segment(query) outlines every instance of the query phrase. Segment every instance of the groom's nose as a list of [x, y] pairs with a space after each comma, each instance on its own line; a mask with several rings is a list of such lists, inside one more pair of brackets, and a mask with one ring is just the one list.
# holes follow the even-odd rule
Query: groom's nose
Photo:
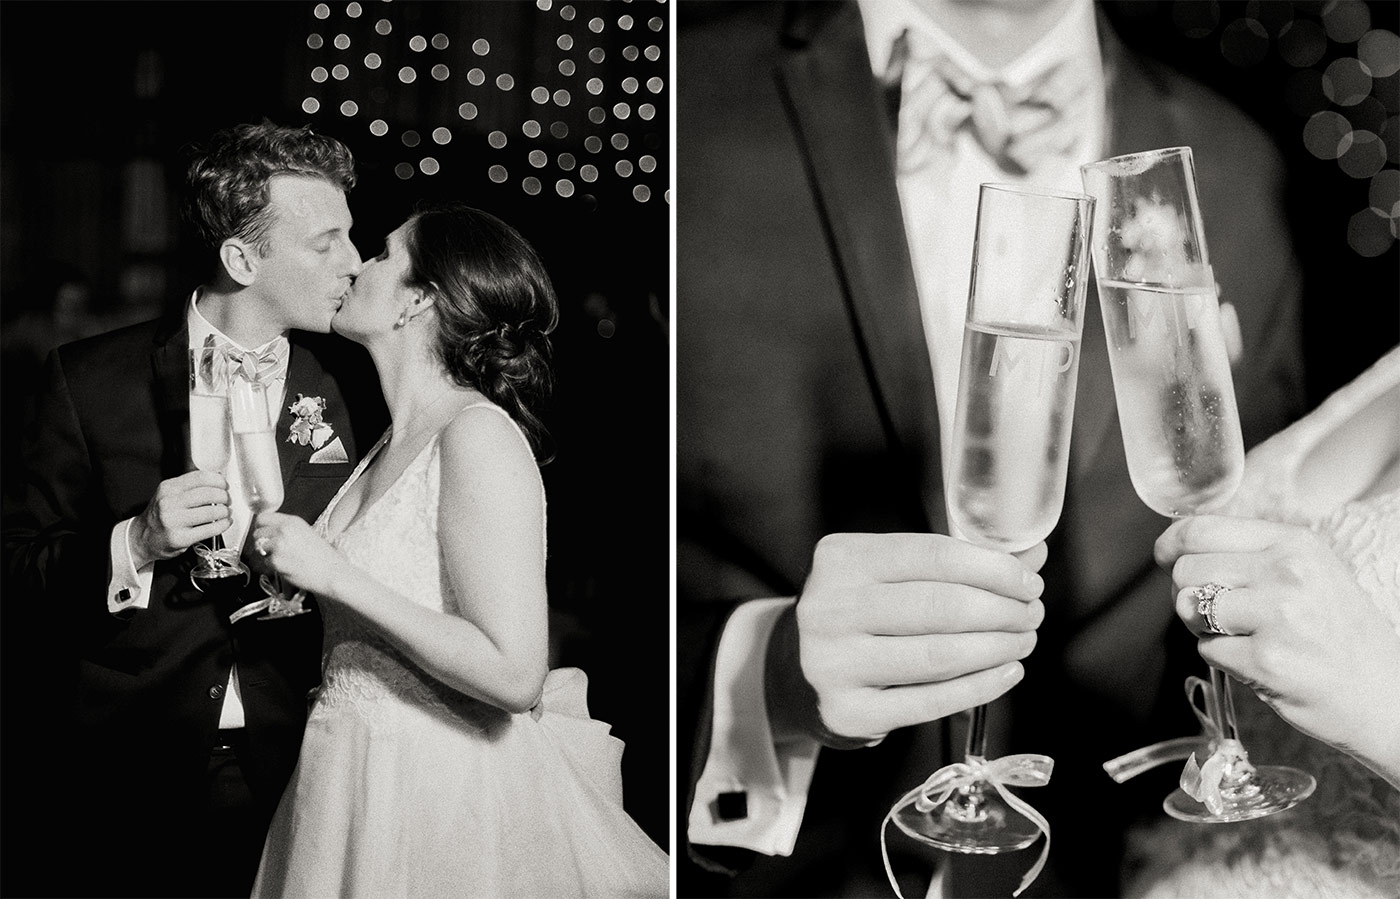
[[359, 252], [351, 245], [348, 256], [349, 262], [346, 273], [353, 281], [362, 271], [363, 265]]

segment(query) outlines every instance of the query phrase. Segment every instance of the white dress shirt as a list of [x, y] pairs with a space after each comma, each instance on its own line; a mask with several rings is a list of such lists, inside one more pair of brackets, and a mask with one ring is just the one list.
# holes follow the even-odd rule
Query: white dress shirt
[[[1088, 0], [1073, 0], [1060, 20], [1029, 50], [994, 74], [938, 27], [913, 0], [858, 0], [873, 70], [878, 79], [887, 72], [894, 42], [906, 28], [921, 30], [921, 39], [935, 42], [971, 76], [997, 75], [1006, 84], [1019, 85], [1064, 62], [1082, 68], [1091, 88], [1075, 110], [1077, 139], [1067, 152], [1045, 157], [1024, 176], [1015, 177], [1001, 170], [970, 133], [961, 132], [936, 164], [908, 172], [901, 165], [897, 183], [933, 373], [944, 464], [949, 460], [979, 187], [982, 182], [1031, 183], [1048, 188], [1082, 193], [1079, 165], [1103, 158], [1106, 135], [1105, 85], [1093, 4]], [[737, 846], [772, 855], [791, 855], [801, 822], [820, 744], [807, 738], [774, 745], [768, 720], [763, 685], [764, 658], [771, 630], [781, 612], [794, 601], [792, 597], [744, 603], [732, 615], [721, 638], [716, 660], [712, 739], [688, 818], [688, 837], [696, 844]], [[747, 817], [721, 821], [711, 811], [719, 793], [747, 792]]]
[[[129, 543], [129, 530], [134, 519], [125, 519], [113, 528], [110, 539], [110, 575], [108, 591], [108, 609], [114, 614], [131, 609], [147, 609], [155, 562], [136, 569]], [[232, 523], [222, 536], [226, 547], [241, 549], [251, 528], [252, 514], [240, 488], [242, 481], [236, 454], [231, 454], [226, 473], [231, 499], [230, 511]], [[190, 298], [187, 310], [190, 349], [202, 347], [207, 337], [213, 335], [240, 350], [247, 350], [208, 322], [198, 309], [199, 294], [197, 290]], [[236, 667], [231, 670], [220, 716], [220, 729], [242, 728], [245, 723]], [[227, 422], [202, 421], [203, 407], [192, 403], [190, 415], [190, 439], [193, 444], [212, 427], [230, 428], [229, 442], [232, 446], [231, 425]], [[267, 390], [270, 422], [275, 425], [285, 397], [285, 376], [270, 380]]]

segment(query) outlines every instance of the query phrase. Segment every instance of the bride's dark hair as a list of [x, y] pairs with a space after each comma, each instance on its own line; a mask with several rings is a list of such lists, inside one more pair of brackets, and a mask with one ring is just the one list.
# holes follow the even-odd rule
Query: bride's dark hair
[[549, 335], [558, 322], [558, 303], [552, 284], [535, 250], [517, 231], [494, 216], [459, 203], [437, 203], [418, 207], [410, 218], [405, 240], [410, 260], [407, 283], [433, 297], [437, 331], [433, 349], [450, 377], [460, 385], [475, 388], [510, 414], [526, 434], [541, 465], [549, 460], [548, 435], [539, 416], [552, 388]]

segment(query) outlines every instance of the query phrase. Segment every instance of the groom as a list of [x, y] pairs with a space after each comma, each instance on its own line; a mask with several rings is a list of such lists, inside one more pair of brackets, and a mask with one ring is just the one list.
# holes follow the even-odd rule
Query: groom
[[[228, 547], [243, 548], [252, 521], [236, 460], [223, 475], [193, 470], [189, 447], [229, 424], [191, 416], [189, 348], [223, 346], [233, 366], [265, 385], [286, 495], [280, 509], [314, 521], [386, 419], [371, 363], [356, 347], [329, 334], [331, 320], [361, 267], [346, 197], [356, 180], [350, 150], [330, 137], [266, 122], [223, 130], [197, 150], [186, 172], [186, 216], [215, 257], [212, 275], [169, 316], [61, 347], [47, 361], [24, 439], [24, 485], [4, 508], [6, 669], [27, 675], [26, 705], [43, 713], [6, 729], [6, 749], [22, 738], [29, 771], [6, 759], [6, 802], [22, 801], [34, 818], [23, 825], [35, 852], [17, 851], [14, 827], [6, 826], [6, 867], [34, 866], [33, 880], [7, 877], [6, 888], [53, 895], [248, 896], [268, 823], [296, 762], [310, 690], [319, 682], [320, 615], [230, 624], [230, 612], [263, 596], [256, 571], [238, 595], [221, 597], [192, 586], [193, 546], [219, 533]], [[324, 407], [314, 441], [295, 431], [302, 399]]]

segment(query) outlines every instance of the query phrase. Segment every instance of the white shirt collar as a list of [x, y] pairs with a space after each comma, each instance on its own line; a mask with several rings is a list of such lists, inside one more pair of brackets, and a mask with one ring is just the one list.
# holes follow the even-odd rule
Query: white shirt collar
[[[228, 343], [235, 348], [246, 352], [249, 348], [245, 347], [224, 333], [206, 319], [198, 308], [198, 303], [201, 297], [201, 290], [197, 287], [190, 295], [186, 315], [189, 333], [189, 348], [202, 347], [208, 336], [213, 335]], [[275, 338], [253, 349], [260, 352], [282, 338]]]
[[917, 28], [930, 40], [936, 43], [957, 65], [974, 78], [989, 80], [994, 75], [1012, 87], [1022, 84], [1064, 61], [1076, 61], [1094, 73], [1093, 77], [1102, 83], [1103, 69], [1095, 15], [1092, 0], [1075, 0], [1068, 5], [1060, 19], [1033, 45], [999, 72], [994, 72], [963, 47], [936, 22], [925, 9], [912, 0], [857, 0], [873, 71], [881, 77], [888, 69], [891, 52], [895, 39], [907, 28]]

